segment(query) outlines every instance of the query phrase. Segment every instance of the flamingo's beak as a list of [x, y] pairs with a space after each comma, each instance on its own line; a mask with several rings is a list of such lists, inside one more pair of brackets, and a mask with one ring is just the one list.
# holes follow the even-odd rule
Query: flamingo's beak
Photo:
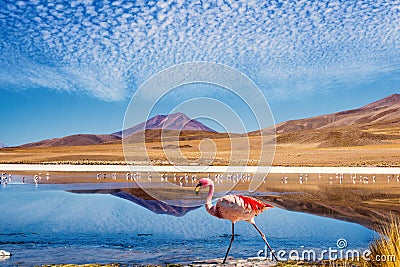
[[195, 191], [196, 195], [198, 195], [200, 190], [201, 190], [202, 186], [202, 184], [200, 183], [196, 186]]

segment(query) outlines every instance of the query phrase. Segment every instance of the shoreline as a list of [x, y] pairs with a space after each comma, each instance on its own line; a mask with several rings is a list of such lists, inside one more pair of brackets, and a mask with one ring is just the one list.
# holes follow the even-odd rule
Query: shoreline
[[134, 171], [143, 172], [186, 172], [209, 173], [237, 172], [254, 173], [265, 173], [280, 174], [284, 173], [291, 174], [299, 173], [320, 174], [332, 174], [336, 173], [351, 174], [400, 174], [400, 167], [308, 167], [264, 166], [154, 166], [148, 165], [144, 166], [126, 165], [77, 165], [67, 164], [63, 165], [49, 164], [0, 164], [0, 171], [42, 171], [65, 172], [130, 172]]

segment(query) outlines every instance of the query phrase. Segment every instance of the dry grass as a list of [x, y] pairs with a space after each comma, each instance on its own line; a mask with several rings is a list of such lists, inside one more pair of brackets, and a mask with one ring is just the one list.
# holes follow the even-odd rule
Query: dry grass
[[[150, 142], [145, 145], [138, 143], [127, 144], [126, 149], [128, 159], [136, 164], [144, 164], [164, 165], [185, 163], [207, 165], [259, 165], [261, 139], [257, 135], [249, 138], [224, 138], [201, 140], [188, 140], [170, 143]], [[276, 150], [273, 162], [275, 166], [394, 166], [400, 166], [400, 142], [394, 141], [385, 144], [351, 147], [319, 148], [317, 143], [297, 144], [278, 144]], [[125, 158], [122, 144], [104, 144], [102, 145], [55, 147], [29, 148], [10, 148], [0, 149], [0, 163], [34, 163], [71, 164], [125, 164]]]
[[382, 225], [378, 230], [380, 233], [380, 238], [376, 240], [371, 244], [370, 249], [372, 253], [370, 258], [371, 260], [368, 265], [375, 267], [399, 267], [400, 265], [400, 218], [392, 215], [390, 219], [387, 223]]

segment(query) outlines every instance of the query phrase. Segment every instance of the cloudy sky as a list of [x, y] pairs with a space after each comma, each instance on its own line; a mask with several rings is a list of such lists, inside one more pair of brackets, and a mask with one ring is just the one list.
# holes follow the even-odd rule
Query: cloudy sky
[[0, 0], [0, 120], [2, 127], [0, 141], [12, 145], [75, 133], [107, 133], [121, 129], [125, 110], [131, 97], [141, 84], [161, 70], [176, 64], [197, 61], [207, 61], [225, 64], [242, 72], [255, 82], [269, 102], [276, 122], [337, 111], [356, 107], [400, 91], [400, 1], [334, 1], [218, 1], [93, 1], [89, 0], [69, 1], [8, 1]]

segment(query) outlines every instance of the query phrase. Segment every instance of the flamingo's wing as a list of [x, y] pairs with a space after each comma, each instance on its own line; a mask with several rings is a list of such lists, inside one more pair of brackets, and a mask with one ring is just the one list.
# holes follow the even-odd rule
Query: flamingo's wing
[[273, 207], [273, 206], [251, 197], [244, 196], [238, 195], [227, 195], [219, 199], [219, 200], [216, 204], [216, 211], [219, 215], [217, 217], [230, 220], [234, 222], [242, 220], [250, 221], [253, 220], [254, 216], [260, 214], [265, 208], [269, 207]]
[[240, 195], [237, 196], [241, 199], [242, 199], [245, 205], [245, 206], [249, 207], [258, 214], [262, 212], [264, 209], [265, 208], [274, 208], [274, 206], [252, 197]]

